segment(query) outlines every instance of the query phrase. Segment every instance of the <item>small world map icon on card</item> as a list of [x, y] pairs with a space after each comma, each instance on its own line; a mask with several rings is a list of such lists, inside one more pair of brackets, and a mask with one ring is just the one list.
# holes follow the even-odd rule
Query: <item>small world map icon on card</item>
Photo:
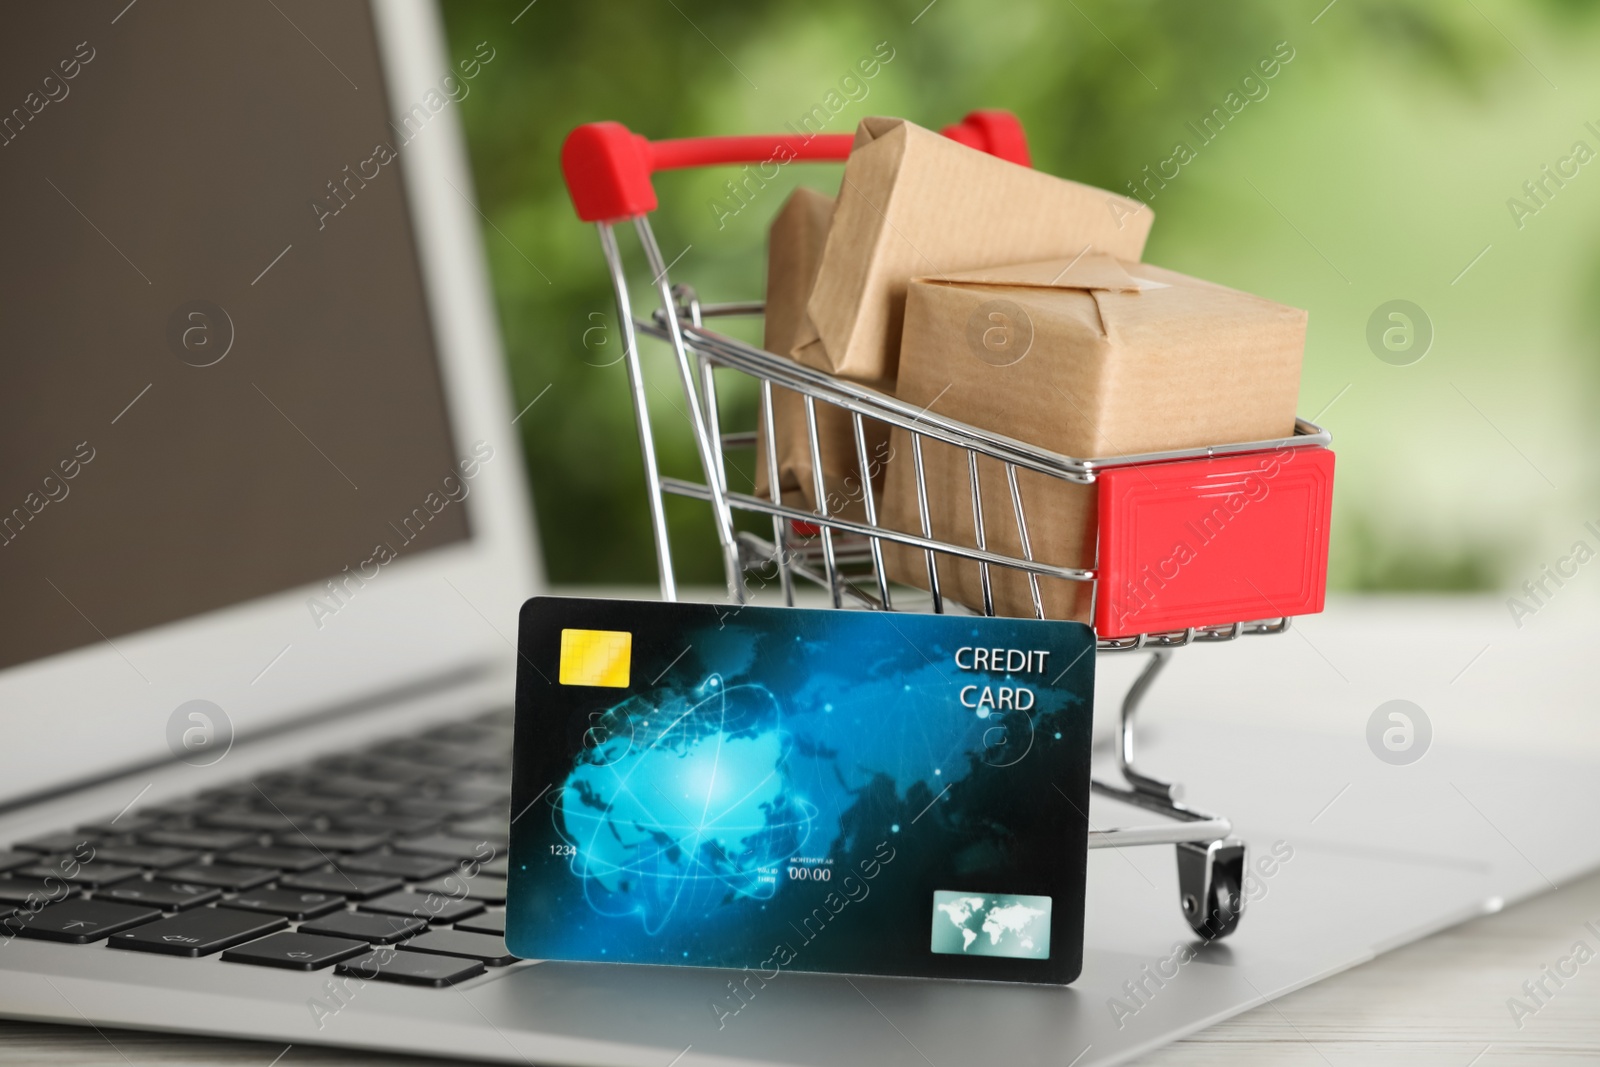
[[1052, 897], [1031, 895], [966, 893], [957, 891], [936, 890], [933, 895], [931, 951], [937, 953], [978, 956], [998, 956], [1022, 959], [1049, 959]]

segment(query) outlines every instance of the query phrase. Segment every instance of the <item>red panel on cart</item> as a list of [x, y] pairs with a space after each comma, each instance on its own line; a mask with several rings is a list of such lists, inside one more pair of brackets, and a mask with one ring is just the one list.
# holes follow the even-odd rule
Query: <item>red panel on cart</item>
[[1323, 609], [1335, 455], [1326, 448], [1289, 449], [1110, 470], [1099, 476], [1099, 585], [1094, 626], [1102, 638], [1315, 613]]

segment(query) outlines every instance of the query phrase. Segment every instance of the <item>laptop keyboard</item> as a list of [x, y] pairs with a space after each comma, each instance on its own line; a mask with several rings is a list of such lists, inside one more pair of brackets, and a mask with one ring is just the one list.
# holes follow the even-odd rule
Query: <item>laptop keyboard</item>
[[326, 968], [365, 979], [441, 988], [514, 962], [503, 945], [512, 715], [497, 711], [182, 798], [0, 845], [0, 936], [188, 958], [212, 956], [239, 965], [310, 971]]

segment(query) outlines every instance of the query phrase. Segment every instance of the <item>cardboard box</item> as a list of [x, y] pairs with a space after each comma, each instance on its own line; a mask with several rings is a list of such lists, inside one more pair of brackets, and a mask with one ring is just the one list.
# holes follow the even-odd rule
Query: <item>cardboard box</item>
[[[770, 353], [790, 354], [805, 314], [805, 303], [815, 280], [834, 207], [833, 198], [801, 186], [789, 197], [773, 221], [769, 234], [764, 346]], [[860, 520], [865, 515], [851, 414], [829, 403], [816, 403], [819, 448], [829, 512]], [[786, 505], [814, 511], [817, 507], [803, 396], [795, 391], [773, 386], [773, 414], [781, 498]], [[888, 449], [888, 427], [868, 418], [863, 426], [875, 492], [880, 490]], [[770, 500], [765, 434], [758, 435], [754, 495]], [[866, 384], [890, 392], [891, 385], [869, 380]]]
[[806, 304], [820, 268], [823, 249], [835, 206], [834, 198], [811, 188], [798, 186], [786, 200], [774, 218], [769, 230], [764, 343], [767, 350], [786, 355], [790, 353], [800, 332]]
[[1154, 215], [1140, 202], [1001, 160], [900, 119], [868, 117], [861, 122], [845, 171], [839, 199], [794, 352], [803, 362], [858, 381], [895, 381], [906, 291], [909, 279], [1089, 252], [1139, 260]]
[[[1090, 458], [1284, 437], [1293, 433], [1307, 313], [1160, 268], [1091, 254], [1075, 259], [1016, 265], [916, 281], [909, 286], [898, 396], [957, 420], [1065, 455]], [[1019, 468], [1018, 483], [1035, 559], [1061, 566], [1094, 566], [1095, 489]], [[934, 538], [976, 547], [967, 451], [923, 438], [923, 453]], [[980, 457], [980, 494], [988, 549], [1017, 557], [1024, 556], [1003, 464]], [[891, 528], [921, 534], [909, 433], [896, 429], [884, 492], [883, 523]], [[983, 607], [978, 564], [941, 556], [938, 571], [942, 594], [977, 610]], [[1046, 616], [1088, 621], [1090, 600], [1087, 583], [1040, 579]], [[996, 612], [1028, 616], [1034, 612], [1026, 575], [1008, 568], [989, 568]], [[928, 588], [924, 552], [885, 543], [886, 571], [891, 580]]]

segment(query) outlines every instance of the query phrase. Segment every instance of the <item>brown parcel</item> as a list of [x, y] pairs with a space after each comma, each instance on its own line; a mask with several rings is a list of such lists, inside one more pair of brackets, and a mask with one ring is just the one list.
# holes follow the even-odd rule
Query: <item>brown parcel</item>
[[[1077, 260], [1018, 265], [911, 283], [898, 394], [908, 403], [1051, 451], [1077, 457], [1101, 457], [1283, 437], [1293, 432], [1307, 313], [1157, 267], [1090, 255]], [[1095, 488], [1019, 469], [1018, 480], [1031, 548], [1039, 562], [1082, 569], [1095, 565]], [[933, 538], [975, 547], [971, 484], [966, 450], [922, 439]], [[1024, 557], [1003, 464], [980, 457], [980, 490], [987, 549], [1018, 558]], [[921, 534], [909, 434], [896, 428], [885, 488], [884, 523], [894, 529]], [[976, 610], [984, 610], [979, 564], [938, 554], [940, 593]], [[1040, 578], [1045, 616], [1089, 621], [1091, 601], [1088, 583]], [[990, 567], [994, 610], [1001, 615], [1032, 616], [1034, 609], [1026, 574], [1009, 568]], [[920, 550], [885, 542], [886, 572], [891, 580], [928, 588], [926, 555]]]
[[[790, 354], [818, 268], [834, 205], [833, 198], [801, 186], [794, 191], [774, 219], [769, 234], [764, 345], [769, 352]], [[851, 414], [833, 404], [816, 403], [819, 448], [829, 513], [856, 519], [865, 517]], [[803, 397], [794, 391], [773, 386], [773, 419], [782, 503], [805, 510], [817, 509]], [[888, 446], [887, 425], [867, 418], [863, 427], [875, 489], [881, 489], [883, 465]], [[764, 432], [757, 435], [755, 496], [771, 499]], [[889, 392], [885, 383], [864, 383]]]
[[906, 289], [909, 279], [1077, 254], [1086, 249], [1138, 261], [1154, 216], [1141, 202], [1001, 160], [900, 119], [868, 117], [860, 123], [795, 352], [803, 362], [861, 382], [895, 380]]

